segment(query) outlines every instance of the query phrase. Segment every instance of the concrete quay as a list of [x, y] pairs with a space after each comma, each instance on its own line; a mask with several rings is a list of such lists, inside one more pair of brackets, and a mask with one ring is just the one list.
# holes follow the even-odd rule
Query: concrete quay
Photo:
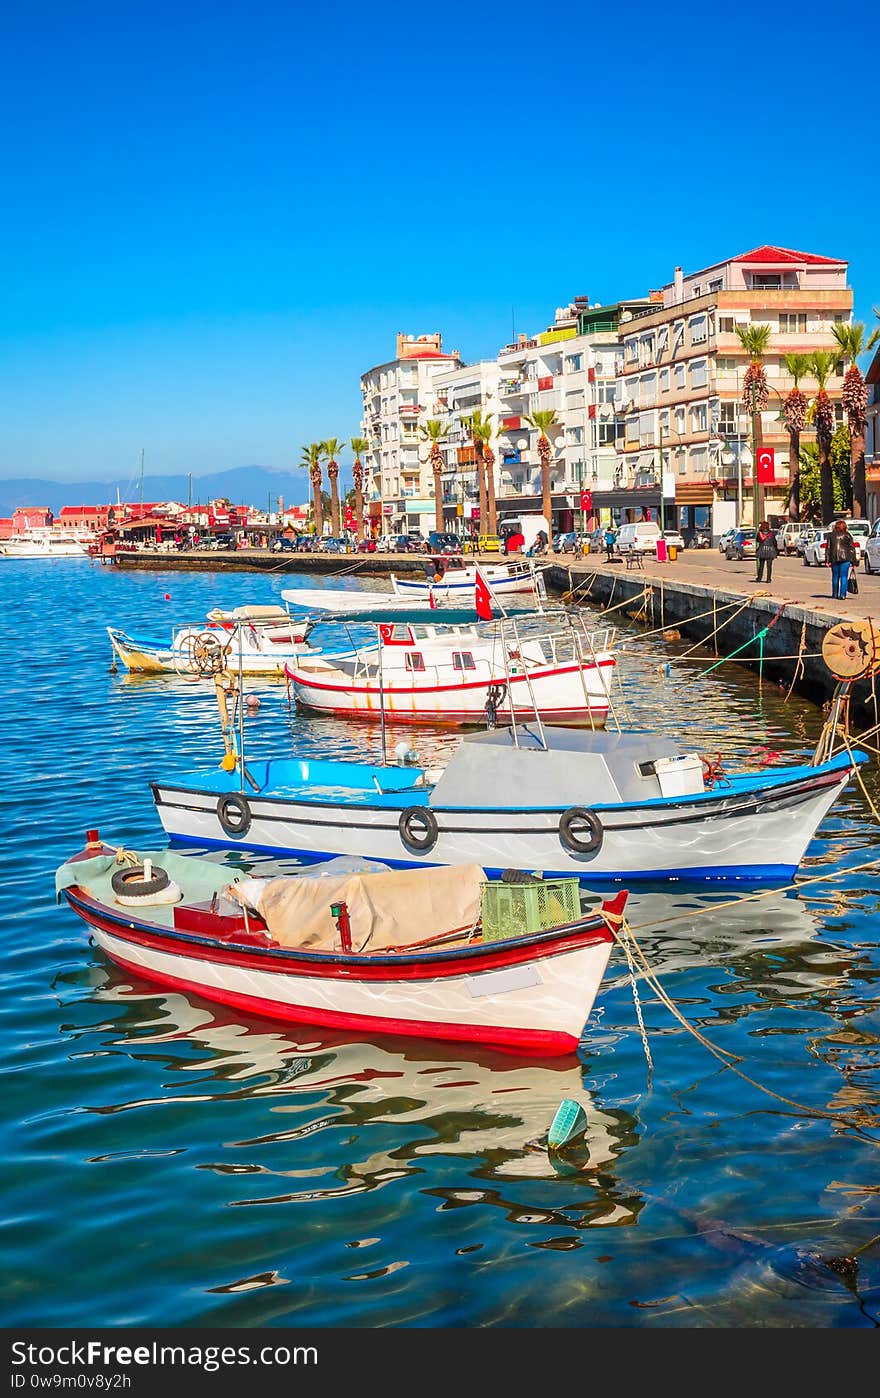
[[[756, 582], [754, 560], [728, 561], [716, 549], [679, 551], [675, 562], [660, 563], [654, 558], [644, 558], [641, 568], [607, 560], [601, 553], [573, 559], [555, 557], [546, 577], [548, 591], [635, 617], [649, 627], [676, 629], [685, 640], [704, 642], [709, 653], [720, 658], [739, 650], [735, 662], [773, 679], [821, 705], [832, 696], [836, 683], [820, 654], [825, 633], [840, 621], [871, 621], [880, 629], [880, 576], [866, 576], [863, 567], [857, 571], [859, 593], [841, 601], [832, 599], [830, 568], [805, 567], [800, 557], [779, 557], [773, 564], [773, 583]], [[870, 727], [878, 721], [874, 685], [869, 681], [853, 685], [850, 714], [855, 727]]]

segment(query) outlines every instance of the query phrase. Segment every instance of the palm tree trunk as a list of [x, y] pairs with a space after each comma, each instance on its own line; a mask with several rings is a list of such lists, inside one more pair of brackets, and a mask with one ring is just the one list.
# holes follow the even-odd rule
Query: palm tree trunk
[[865, 438], [864, 429], [854, 433], [851, 428], [851, 472], [853, 503], [853, 514], [855, 518], [867, 518], [867, 506], [866, 470], [865, 455]]
[[834, 513], [833, 492], [833, 482], [830, 459], [830, 443], [824, 432], [817, 432], [818, 463], [820, 478], [820, 500], [822, 521], [823, 525], [830, 525]]
[[790, 446], [789, 461], [789, 471], [790, 481], [789, 485], [788, 516], [790, 521], [798, 521], [800, 513], [800, 431], [789, 429]]
[[435, 509], [435, 527], [437, 531], [442, 533], [444, 529], [442, 486], [442, 456], [439, 461], [435, 460], [432, 465], [434, 481]]
[[334, 537], [339, 537], [340, 531], [340, 507], [337, 476], [338, 472], [338, 467], [336, 471], [327, 471], [330, 477], [331, 499], [331, 520], [332, 532]]
[[356, 487], [355, 492], [355, 505], [356, 535], [359, 542], [364, 536], [363, 494], [362, 489]]
[[548, 528], [549, 536], [553, 537], [552, 502], [550, 476], [550, 446], [549, 439], [542, 435], [539, 439], [538, 446], [541, 464], [542, 510]]
[[478, 441], [475, 445], [479, 499], [479, 533], [484, 535], [487, 531], [486, 521], [487, 517], [487, 502], [485, 476], [483, 461], [482, 443]]
[[321, 482], [319, 478], [313, 481], [313, 512], [316, 535], [321, 536], [323, 533], [323, 509], [321, 497]]
[[484, 451], [484, 466], [486, 481], [486, 488], [488, 519], [488, 527], [487, 532], [492, 535], [497, 535], [497, 515], [495, 491], [494, 468], [495, 458], [491, 448], [486, 447]]

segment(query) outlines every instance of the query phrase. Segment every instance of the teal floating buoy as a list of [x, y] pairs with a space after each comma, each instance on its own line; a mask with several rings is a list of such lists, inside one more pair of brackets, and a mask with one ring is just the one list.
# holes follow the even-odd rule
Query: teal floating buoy
[[572, 1099], [563, 1099], [556, 1111], [548, 1133], [548, 1148], [557, 1149], [574, 1139], [585, 1131], [588, 1123], [586, 1113], [580, 1105]]

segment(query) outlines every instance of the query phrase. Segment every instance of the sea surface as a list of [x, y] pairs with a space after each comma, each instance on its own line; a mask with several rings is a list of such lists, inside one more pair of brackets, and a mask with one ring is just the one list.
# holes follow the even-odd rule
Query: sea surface
[[[2, 789], [2, 1185], [4, 1236], [0, 1322], [7, 1327], [160, 1327], [877, 1328], [880, 1311], [880, 837], [870, 802], [880, 807], [876, 762], [838, 801], [809, 848], [798, 887], [742, 902], [743, 890], [677, 886], [632, 893], [629, 918], [660, 988], [632, 975], [617, 947], [576, 1055], [550, 1062], [438, 1044], [283, 1027], [134, 981], [103, 958], [76, 915], [54, 899], [54, 871], [95, 826], [106, 840], [136, 848], [165, 845], [148, 782], [217, 763], [223, 750], [212, 686], [169, 677], [133, 678], [112, 668], [107, 624], [170, 637], [172, 625], [200, 621], [211, 607], [279, 600], [292, 575], [118, 572], [81, 559], [0, 563], [5, 724]], [[808, 757], [820, 733], [821, 711], [732, 663], [706, 673], [715, 655], [651, 634], [620, 614], [621, 721], [679, 736], [688, 750], [723, 754], [728, 767]], [[283, 683], [252, 681], [262, 704], [245, 725], [248, 754], [379, 755], [379, 729], [291, 714]], [[546, 1136], [559, 1103], [571, 1097], [587, 1111], [588, 1131], [576, 1150], [552, 1157]], [[407, 730], [423, 762], [443, 757], [458, 734]]]

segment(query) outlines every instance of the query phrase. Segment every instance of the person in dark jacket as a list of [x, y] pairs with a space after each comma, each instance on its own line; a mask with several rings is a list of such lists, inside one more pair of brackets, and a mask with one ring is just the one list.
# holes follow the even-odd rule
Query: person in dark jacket
[[756, 562], [757, 566], [756, 581], [760, 582], [764, 580], [764, 573], [766, 568], [766, 581], [768, 585], [772, 580], [772, 570], [773, 560], [778, 556], [778, 548], [775, 536], [769, 525], [768, 521], [764, 520], [759, 525], [756, 536]]
[[828, 536], [827, 545], [827, 561], [831, 568], [832, 584], [832, 598], [842, 600], [847, 597], [850, 568], [856, 565], [858, 556], [855, 541], [847, 528], [844, 520], [838, 519], [834, 524]]

